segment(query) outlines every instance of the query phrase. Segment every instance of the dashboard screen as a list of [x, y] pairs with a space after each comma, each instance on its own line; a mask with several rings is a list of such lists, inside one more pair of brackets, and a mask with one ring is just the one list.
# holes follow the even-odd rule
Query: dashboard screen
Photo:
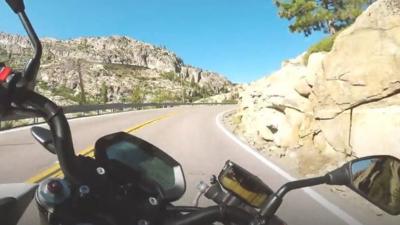
[[116, 160], [131, 168], [135, 170], [139, 170], [147, 177], [158, 182], [164, 189], [169, 189], [174, 187], [175, 183], [175, 179], [174, 168], [169, 165], [165, 162], [159, 158], [149, 153], [142, 149], [137, 145], [133, 143], [126, 141], [122, 141], [116, 143], [109, 146], [107, 150], [107, 155], [109, 159]]
[[[179, 199], [184, 193], [186, 189], [185, 180], [181, 165], [173, 158], [159, 148], [148, 142], [140, 138], [124, 132], [118, 132], [101, 137], [95, 144], [95, 157], [98, 162], [109, 170], [110, 176], [115, 178], [115, 181], [120, 182], [130, 181], [135, 176], [139, 176], [143, 179], [143, 185], [153, 185], [156, 189], [161, 188], [162, 196], [165, 200], [172, 201]], [[142, 184], [138, 183], [139, 187]]]

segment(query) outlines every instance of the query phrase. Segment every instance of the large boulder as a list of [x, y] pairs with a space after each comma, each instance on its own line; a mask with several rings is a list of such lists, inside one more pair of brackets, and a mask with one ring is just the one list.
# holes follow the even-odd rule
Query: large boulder
[[286, 61], [282, 64], [283, 68], [269, 76], [251, 84], [240, 94], [240, 103], [241, 108], [239, 113], [242, 120], [241, 127], [245, 136], [250, 137], [259, 135], [263, 140], [272, 142], [281, 147], [290, 147], [298, 144], [298, 131], [303, 120], [306, 114], [312, 113], [310, 102], [307, 97], [310, 93], [310, 88], [304, 78], [309, 75], [309, 70], [302, 60], [302, 55], [296, 59]]
[[[399, 126], [394, 123], [400, 119], [400, 114], [395, 110], [396, 106], [388, 107], [400, 103], [398, 95], [400, 89], [400, 2], [396, 0], [381, 0], [370, 6], [356, 21], [353, 25], [339, 34], [330, 53], [326, 55], [322, 63], [322, 70], [318, 73], [313, 90], [314, 95], [312, 100], [314, 109], [314, 116], [320, 128], [331, 145], [339, 151], [359, 156], [371, 154], [384, 153], [396, 155], [400, 155], [400, 144], [395, 134], [400, 132]], [[389, 130], [393, 135], [388, 135]], [[377, 147], [380, 142], [381, 148]]]
[[362, 14], [352, 26], [340, 33], [336, 39], [332, 50], [325, 58], [323, 62], [323, 71], [318, 74], [314, 90], [316, 97], [314, 101], [316, 117], [323, 119], [329, 119], [348, 109], [352, 108], [388, 97], [398, 92], [400, 89], [400, 19], [399, 1], [395, 0], [382, 0], [376, 2]]
[[400, 159], [400, 106], [398, 105], [387, 105], [389, 106], [377, 107], [376, 108], [369, 106], [355, 108], [353, 112], [353, 117], [350, 143], [353, 151], [360, 157], [376, 154], [394, 155]]
[[[240, 95], [240, 108], [236, 116], [242, 120], [238, 123], [238, 130], [251, 140], [263, 141], [265, 146], [273, 145], [296, 151], [303, 152], [299, 157], [305, 159], [298, 161], [300, 165], [311, 161], [306, 158], [312, 157], [320, 158], [325, 162], [336, 162], [332, 158], [339, 158], [336, 163], [347, 157], [377, 154], [388, 154], [400, 157], [400, 11], [400, 0], [379, 0], [373, 4], [358, 18], [354, 24], [337, 35], [332, 51], [312, 54], [306, 64], [302, 56], [283, 62], [280, 70], [251, 84]], [[314, 152], [324, 156], [317, 157]], [[321, 163], [320, 167], [327, 166]]]

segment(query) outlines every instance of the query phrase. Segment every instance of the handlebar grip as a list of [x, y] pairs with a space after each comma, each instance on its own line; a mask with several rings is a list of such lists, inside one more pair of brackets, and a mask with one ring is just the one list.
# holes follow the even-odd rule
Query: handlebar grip
[[211, 206], [179, 217], [165, 222], [164, 225], [193, 225], [210, 224], [214, 222], [223, 222], [227, 220], [233, 222], [237, 224], [241, 224], [246, 225], [250, 224], [254, 218], [252, 215], [243, 210], [239, 208], [228, 206]]
[[9, 98], [9, 94], [7, 90], [2, 86], [0, 86], [0, 117], [1, 119], [4, 115], [5, 116], [9, 109], [10, 102]]

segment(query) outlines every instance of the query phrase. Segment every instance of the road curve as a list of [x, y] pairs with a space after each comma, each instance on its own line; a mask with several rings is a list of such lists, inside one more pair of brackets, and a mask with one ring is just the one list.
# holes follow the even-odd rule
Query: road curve
[[[268, 184], [271, 188], [276, 189], [287, 181], [286, 177], [272, 169], [252, 154], [247, 151], [224, 132], [216, 122], [217, 116], [223, 112], [233, 108], [233, 106], [186, 106], [166, 109], [122, 113], [111, 115], [71, 120], [71, 128], [76, 149], [81, 150], [93, 145], [96, 139], [106, 134], [125, 129], [163, 115], [174, 113], [169, 117], [144, 127], [136, 131], [135, 134], [161, 148], [180, 162], [184, 168], [187, 184], [187, 192], [178, 203], [187, 205], [191, 203], [196, 193], [195, 186], [201, 180], [207, 181], [212, 174], [218, 174], [226, 160], [230, 159], [244, 167], [258, 176]], [[350, 202], [343, 201], [331, 194], [323, 192], [325, 201], [348, 214], [341, 218], [329, 207], [322, 206], [320, 201], [316, 201], [309, 192], [297, 191], [288, 195], [278, 213], [289, 225], [305, 225], [309, 224], [340, 225], [349, 224], [353, 225], [398, 224], [393, 217], [378, 217], [371, 215], [364, 209], [360, 209]], [[18, 182], [24, 181], [54, 163], [56, 158], [47, 152], [30, 137], [28, 128], [17, 129], [16, 131], [0, 132], [0, 177], [1, 183]], [[31, 213], [35, 210], [31, 208], [20, 224], [32, 224], [32, 218]], [[201, 204], [206, 205], [210, 203], [202, 200]]]

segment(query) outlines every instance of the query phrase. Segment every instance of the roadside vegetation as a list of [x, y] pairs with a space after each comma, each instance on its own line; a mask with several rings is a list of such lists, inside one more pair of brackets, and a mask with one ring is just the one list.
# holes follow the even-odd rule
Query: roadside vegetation
[[97, 100], [98, 103], [106, 104], [108, 101], [108, 88], [105, 82], [103, 82], [100, 88], [100, 95]]
[[47, 83], [45, 82], [39, 81], [38, 80], [37, 85], [40, 89], [45, 90], [51, 91], [54, 95], [64, 97], [62, 98], [76, 102], [84, 104], [81, 101], [82, 97], [81, 99], [80, 93], [79, 95], [76, 95], [72, 94], [74, 93], [73, 89], [67, 88], [69, 87], [63, 86], [49, 87]]
[[161, 77], [165, 79], [169, 80], [173, 82], [178, 82], [180, 81], [180, 77], [174, 72], [164, 72], [160, 74]]
[[238, 104], [238, 100], [234, 99], [226, 99], [224, 100], [220, 103], [227, 104]]
[[182, 99], [178, 95], [170, 91], [166, 90], [158, 89], [153, 94], [152, 98], [150, 102], [156, 103], [171, 102], [178, 102]]
[[307, 64], [309, 58], [311, 54], [319, 52], [327, 52], [331, 51], [332, 48], [335, 40], [339, 33], [340, 32], [338, 32], [333, 35], [328, 36], [321, 40], [315, 44], [312, 45], [307, 51], [307, 52], [304, 56], [304, 60]]
[[306, 36], [310, 36], [313, 32], [320, 31], [332, 35], [352, 24], [361, 13], [371, 4], [377, 0], [300, 0], [302, 1], [294, 0], [273, 0], [278, 9], [279, 17], [289, 20], [290, 23], [289, 28], [291, 32], [302, 33]]
[[328, 34], [328, 36], [309, 48], [305, 57], [305, 61], [307, 62], [310, 55], [317, 52], [325, 51], [329, 52], [331, 50], [335, 40], [340, 31], [352, 24], [361, 13], [371, 4], [377, 0], [309, 0], [305, 1], [287, 0], [273, 0], [278, 9], [279, 16], [284, 19], [287, 19], [290, 23], [289, 30], [294, 33], [302, 33], [306, 36], [308, 36], [315, 32], [322, 32]]
[[135, 104], [141, 104], [145, 102], [147, 93], [145, 88], [140, 84], [133, 88], [132, 93], [128, 100], [127, 101], [132, 103]]

